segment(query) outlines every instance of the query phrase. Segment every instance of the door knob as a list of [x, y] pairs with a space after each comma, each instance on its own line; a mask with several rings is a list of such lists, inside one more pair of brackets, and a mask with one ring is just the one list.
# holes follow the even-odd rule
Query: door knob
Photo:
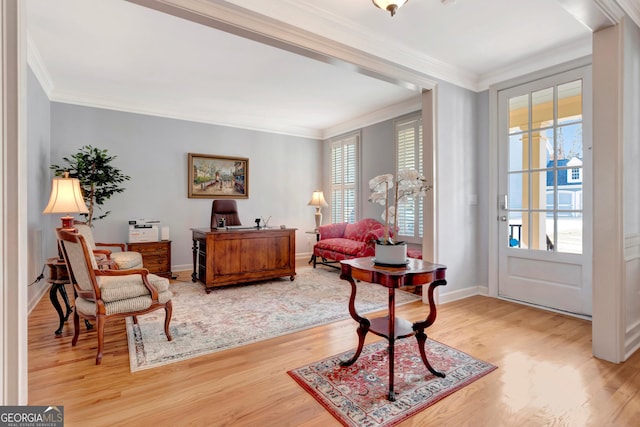
[[504, 222], [508, 221], [507, 220], [507, 217], [503, 215], [503, 217], [502, 215], [499, 219]]

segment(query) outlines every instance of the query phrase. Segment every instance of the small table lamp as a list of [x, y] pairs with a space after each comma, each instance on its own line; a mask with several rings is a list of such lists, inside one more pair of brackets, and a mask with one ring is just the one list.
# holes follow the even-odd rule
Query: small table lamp
[[52, 182], [52, 187], [49, 201], [42, 213], [47, 214], [61, 213], [67, 215], [62, 217], [62, 229], [67, 230], [75, 230], [73, 223], [74, 217], [69, 214], [74, 213], [89, 213], [82, 195], [79, 179], [75, 178], [68, 178], [68, 171], [63, 178], [54, 178]]
[[316, 208], [315, 216], [316, 230], [321, 226], [322, 218], [321, 207], [327, 207], [328, 205], [324, 198], [323, 192], [320, 190], [315, 190], [312, 195], [312, 197], [308, 204], [310, 206], [315, 206]]

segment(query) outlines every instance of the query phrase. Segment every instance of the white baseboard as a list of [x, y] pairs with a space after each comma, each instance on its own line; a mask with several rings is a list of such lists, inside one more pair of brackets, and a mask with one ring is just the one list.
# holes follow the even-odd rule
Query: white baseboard
[[439, 289], [440, 292], [438, 296], [438, 303], [443, 304], [454, 301], [459, 300], [473, 296], [480, 295], [488, 295], [488, 286], [482, 286], [478, 285], [476, 286], [472, 286], [465, 288], [448, 292], [444, 291], [443, 287]]
[[44, 296], [48, 293], [49, 285], [45, 279], [39, 286], [38, 291], [34, 293], [28, 302], [28, 306], [27, 311], [29, 315], [42, 298]]

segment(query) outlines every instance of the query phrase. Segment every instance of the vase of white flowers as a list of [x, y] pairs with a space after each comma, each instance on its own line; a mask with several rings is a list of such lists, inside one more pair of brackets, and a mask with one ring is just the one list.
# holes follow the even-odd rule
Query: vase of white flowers
[[391, 231], [391, 226], [394, 234], [398, 231], [396, 214], [399, 202], [405, 199], [413, 197], [423, 197], [433, 186], [426, 184], [426, 178], [414, 169], [404, 169], [399, 171], [396, 178], [391, 174], [378, 175], [369, 181], [371, 192], [369, 201], [385, 207], [382, 217], [385, 225], [384, 236], [376, 242], [375, 262], [379, 264], [392, 265], [405, 265], [407, 260], [407, 247], [405, 242], [393, 238]]

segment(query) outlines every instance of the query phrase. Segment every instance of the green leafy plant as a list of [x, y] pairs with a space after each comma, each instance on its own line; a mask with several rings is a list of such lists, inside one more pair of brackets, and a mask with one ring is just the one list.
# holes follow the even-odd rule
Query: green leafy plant
[[107, 217], [112, 211], [105, 211], [100, 215], [94, 216], [96, 206], [101, 209], [103, 204], [115, 194], [121, 193], [126, 189], [119, 184], [130, 179], [130, 176], [124, 175], [121, 171], [110, 164], [117, 156], [110, 156], [106, 149], [100, 149], [88, 145], [80, 148], [78, 152], [68, 157], [62, 157], [67, 165], [50, 165], [56, 176], [63, 176], [65, 172], [69, 172], [70, 177], [79, 179], [85, 201], [87, 205], [88, 214], [81, 214], [86, 217], [86, 221], [90, 227], [92, 222]]

